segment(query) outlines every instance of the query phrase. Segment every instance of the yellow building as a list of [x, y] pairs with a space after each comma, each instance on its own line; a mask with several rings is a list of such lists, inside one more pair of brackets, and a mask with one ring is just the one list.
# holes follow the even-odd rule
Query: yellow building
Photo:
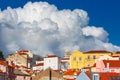
[[110, 56], [112, 55], [112, 53], [108, 51], [102, 50], [95, 50], [86, 52], [82, 52], [78, 50], [78, 51], [73, 52], [70, 56], [70, 68], [73, 69], [80, 69], [86, 67], [90, 67], [94, 65], [92, 64], [94, 64], [96, 59], [97, 59], [101, 56], [105, 55], [106, 54]]

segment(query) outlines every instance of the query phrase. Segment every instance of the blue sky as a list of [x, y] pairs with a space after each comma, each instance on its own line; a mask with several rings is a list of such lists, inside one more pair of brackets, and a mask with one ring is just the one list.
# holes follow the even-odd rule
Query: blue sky
[[110, 42], [116, 45], [120, 46], [120, 37], [119, 39], [120, 30], [119, 32], [120, 26], [120, 7], [119, 3], [120, 5], [120, 0], [0, 0], [0, 6], [1, 10], [7, 9], [6, 8], [9, 6], [13, 8], [22, 7], [29, 1], [35, 2], [36, 1], [47, 1], [48, 3], [56, 5], [58, 8], [59, 9], [70, 9], [72, 10], [77, 8], [82, 9], [88, 12], [88, 14], [90, 18], [89, 25], [94, 25], [99, 27], [103, 27], [109, 34], [109, 42]]

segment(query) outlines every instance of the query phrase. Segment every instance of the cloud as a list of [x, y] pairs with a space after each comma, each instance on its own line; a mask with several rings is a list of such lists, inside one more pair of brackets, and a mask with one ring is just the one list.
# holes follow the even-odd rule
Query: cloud
[[120, 50], [120, 47], [116, 46], [111, 43], [108, 42], [108, 33], [101, 27], [90, 26], [88, 25], [89, 21], [89, 19], [88, 15], [86, 11], [80, 9], [76, 9], [72, 11], [68, 9], [60, 10], [58, 10], [56, 6], [49, 4], [46, 2], [37, 2], [31, 3], [33, 2], [28, 2], [23, 8], [19, 8], [13, 9], [9, 7], [5, 10], [4, 11], [0, 11], [0, 37], [1, 35], [0, 42], [0, 49], [1, 47], [6, 53], [7, 54], [14, 52], [15, 52], [15, 50], [25, 49], [29, 49], [30, 50], [36, 54], [42, 55], [42, 56], [50, 53], [59, 54], [57, 55], [62, 56], [65, 49], [67, 49], [71, 51], [78, 50], [85, 51], [95, 49], [103, 49], [112, 51], [116, 51]]
[[82, 29], [83, 33], [83, 35], [87, 36], [91, 36], [104, 42], [108, 41], [108, 34], [102, 27], [88, 26]]

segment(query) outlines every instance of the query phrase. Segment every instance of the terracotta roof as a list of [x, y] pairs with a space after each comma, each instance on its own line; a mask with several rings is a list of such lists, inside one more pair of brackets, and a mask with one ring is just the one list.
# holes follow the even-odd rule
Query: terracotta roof
[[30, 74], [34, 72], [31, 70], [25, 70], [26, 72]]
[[111, 53], [111, 52], [104, 50], [90, 50], [92, 51], [84, 52], [85, 53]]
[[60, 70], [54, 70], [52, 71], [58, 72], [62, 71]]
[[0, 65], [8, 66], [7, 62], [5, 61], [0, 61]]
[[0, 68], [0, 73], [4, 73], [3, 72]]
[[111, 56], [114, 57], [120, 57], [120, 56]]
[[108, 75], [111, 76], [117, 77], [119, 73], [112, 72], [108, 72]]
[[61, 61], [61, 65], [62, 64], [68, 63], [64, 61], [65, 62]]
[[120, 54], [120, 51], [118, 51], [114, 53], [119, 54]]
[[106, 73], [99, 73], [100, 75], [100, 80], [111, 80], [110, 77], [120, 77], [119, 74], [120, 73], [108, 72]]
[[105, 73], [99, 73], [100, 75], [100, 80], [109, 80], [109, 76]]
[[29, 54], [23, 53], [18, 53], [16, 54], [23, 55], [27, 55]]
[[14, 68], [20, 68], [20, 66], [16, 65], [13, 63], [10, 65]]
[[85, 72], [85, 73], [90, 80], [92, 80], [91, 76], [89, 72]]
[[107, 67], [107, 63], [109, 63], [109, 67], [120, 67], [120, 60], [103, 60], [103, 62], [105, 66], [106, 67]]
[[80, 73], [80, 71], [76, 71], [71, 69], [69, 69], [62, 74], [64, 75], [74, 75], [76, 72], [78, 76]]
[[17, 53], [22, 52], [29, 52], [29, 50], [21, 50], [16, 52], [19, 52]]
[[65, 75], [74, 75], [74, 73], [75, 71], [70, 69], [66, 71], [62, 74]]
[[44, 63], [39, 63], [34, 66], [44, 66]]
[[60, 60], [69, 60], [71, 58], [63, 58]]
[[52, 58], [57, 57], [59, 56], [53, 55], [48, 55], [44, 58]]
[[95, 64], [91, 67], [96, 67], [96, 63], [93, 63]]

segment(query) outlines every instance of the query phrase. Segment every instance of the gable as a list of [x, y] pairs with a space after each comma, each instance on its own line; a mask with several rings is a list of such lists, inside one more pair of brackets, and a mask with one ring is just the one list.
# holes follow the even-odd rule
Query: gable
[[81, 73], [80, 74], [77, 78], [76, 80], [90, 80], [88, 76], [83, 72]]

